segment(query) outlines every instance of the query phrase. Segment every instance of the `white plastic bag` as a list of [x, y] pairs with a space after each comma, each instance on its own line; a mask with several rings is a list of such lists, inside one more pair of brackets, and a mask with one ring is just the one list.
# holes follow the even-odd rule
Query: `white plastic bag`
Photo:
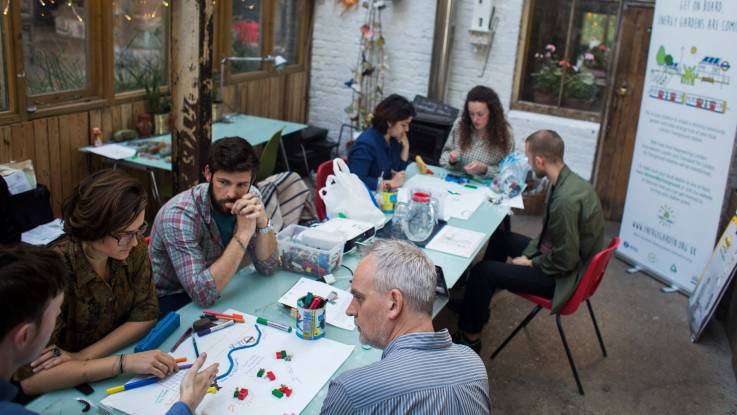
[[385, 216], [374, 204], [371, 196], [367, 188], [357, 175], [352, 174], [344, 161], [337, 157], [333, 162], [333, 173], [326, 178], [325, 186], [317, 192], [325, 204], [327, 217], [332, 218], [343, 216], [347, 218], [372, 223], [378, 229], [382, 228], [385, 222]]

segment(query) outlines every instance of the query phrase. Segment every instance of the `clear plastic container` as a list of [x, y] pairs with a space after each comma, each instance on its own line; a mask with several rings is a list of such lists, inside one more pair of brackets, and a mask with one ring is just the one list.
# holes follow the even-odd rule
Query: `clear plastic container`
[[344, 243], [337, 243], [329, 249], [321, 249], [312, 247], [295, 240], [295, 237], [308, 228], [301, 225], [291, 224], [278, 233], [277, 237], [277, 241], [281, 262], [282, 268], [289, 271], [320, 277], [324, 276], [340, 265], [342, 259]]
[[407, 238], [411, 241], [416, 242], [421, 242], [426, 240], [432, 233], [437, 221], [437, 209], [435, 205], [431, 203], [431, 198], [429, 193], [421, 192], [413, 192], [411, 200], [408, 207], [407, 212], [402, 222], [402, 229]]

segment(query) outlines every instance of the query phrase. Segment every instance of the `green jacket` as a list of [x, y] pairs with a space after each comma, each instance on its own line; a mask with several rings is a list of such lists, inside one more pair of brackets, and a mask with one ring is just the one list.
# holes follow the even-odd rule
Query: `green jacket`
[[[580, 177], [565, 166], [561, 171], [556, 184], [549, 192], [543, 219], [543, 228], [539, 237], [532, 240], [522, 254], [531, 259], [534, 266], [556, 279], [555, 291], [552, 303], [552, 311], [555, 312], [566, 303], [575, 290], [586, 267], [595, 254], [603, 249], [604, 223], [600, 202], [591, 184]], [[552, 250], [547, 255], [540, 251], [540, 242], [546, 231], [550, 232], [549, 240]]]

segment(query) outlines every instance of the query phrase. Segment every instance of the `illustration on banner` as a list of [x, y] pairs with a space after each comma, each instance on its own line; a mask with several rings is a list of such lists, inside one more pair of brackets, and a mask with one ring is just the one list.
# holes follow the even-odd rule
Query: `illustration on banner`
[[[720, 57], [699, 55], [696, 46], [691, 47], [686, 57], [683, 56], [685, 48], [681, 47], [681, 57], [679, 61], [666, 51], [665, 47], [661, 45], [655, 57], [657, 66], [650, 70], [655, 85], [651, 86], [648, 92], [649, 97], [672, 103], [685, 105], [718, 113], [725, 113], [727, 108], [727, 101], [721, 98], [710, 97], [705, 95], [688, 92], [689, 88], [698, 85], [706, 85], [722, 87], [730, 84], [730, 78], [728, 73], [731, 67], [729, 61]], [[680, 86], [675, 88], [670, 85], [674, 77], [680, 81]]]

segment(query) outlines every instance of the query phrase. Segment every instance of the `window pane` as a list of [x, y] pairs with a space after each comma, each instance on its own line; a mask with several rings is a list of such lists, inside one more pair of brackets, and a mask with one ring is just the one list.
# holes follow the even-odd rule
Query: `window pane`
[[[261, 57], [263, 49], [263, 38], [262, 34], [263, 20], [263, 11], [262, 2], [257, 0], [232, 1], [232, 29], [231, 34], [232, 44], [232, 56], [245, 57]], [[261, 70], [263, 63], [259, 61], [257, 62], [231, 62], [231, 70], [235, 73], [254, 71]]]
[[115, 50], [115, 91], [119, 92], [143, 89], [145, 81], [157, 73], [161, 80], [160, 84], [166, 84], [168, 75], [167, 54], [168, 24], [169, 8], [162, 2], [151, 1], [143, 2], [139, 0], [118, 0], [113, 2], [114, 34]]
[[27, 85], [27, 92], [30, 96], [83, 89], [89, 85], [89, 75], [87, 70], [88, 38], [87, 28], [88, 12], [85, 0], [55, 1], [40, 2], [36, 0], [20, 0], [22, 28], [21, 26], [24, 60], [24, 67]]
[[4, 34], [5, 24], [4, 19], [0, 18], [0, 65], [2, 68], [0, 74], [0, 111], [4, 111], [8, 110], [8, 101], [7, 78], [7, 70], [5, 57], [4, 38]]
[[573, 32], [567, 55], [572, 65], [567, 75], [565, 83], [563, 106], [568, 108], [600, 112], [603, 106], [604, 91], [607, 83], [608, 66], [615, 37], [618, 3], [611, 1], [597, 1], [587, 0], [578, 2], [573, 18]]
[[299, 57], [300, 21], [302, 13], [301, 6], [305, 3], [301, 1], [285, 0], [279, 0], [277, 4], [274, 26], [274, 47], [273, 54], [282, 56], [287, 59], [287, 65], [300, 64]]
[[561, 0], [555, 1], [545, 0], [543, 1], [535, 1], [532, 13], [530, 40], [526, 58], [526, 72], [523, 77], [523, 83], [520, 96], [523, 100], [535, 102], [546, 105], [558, 105], [560, 93], [562, 73], [560, 62], [564, 57], [566, 37], [572, 0]]

